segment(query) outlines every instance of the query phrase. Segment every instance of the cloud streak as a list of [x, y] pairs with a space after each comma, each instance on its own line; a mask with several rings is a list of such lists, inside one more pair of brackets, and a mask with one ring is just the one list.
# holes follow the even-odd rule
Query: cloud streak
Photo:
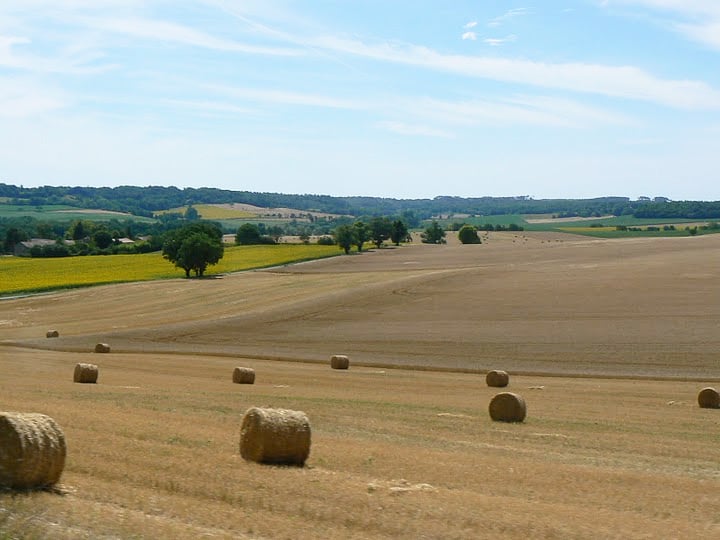
[[314, 46], [346, 54], [387, 62], [409, 65], [426, 69], [458, 74], [473, 78], [488, 79], [519, 84], [577, 92], [653, 103], [679, 109], [694, 110], [720, 110], [720, 91], [701, 81], [662, 79], [634, 66], [615, 66], [585, 63], [553, 63], [490, 57], [443, 54], [427, 47], [392, 43], [367, 44], [361, 41], [331, 37], [313, 39]]

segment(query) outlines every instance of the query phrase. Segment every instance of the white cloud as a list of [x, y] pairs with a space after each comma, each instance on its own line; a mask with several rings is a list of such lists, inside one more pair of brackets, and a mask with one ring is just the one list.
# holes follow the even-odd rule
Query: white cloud
[[416, 125], [393, 121], [382, 121], [377, 123], [377, 126], [391, 132], [403, 135], [432, 137], [453, 138], [452, 134], [446, 131], [428, 127], [423, 125]]
[[468, 32], [463, 33], [461, 37], [463, 41], [464, 40], [468, 40], [475, 41], [477, 38], [477, 33], [473, 32], [468, 31]]
[[385, 42], [377, 44], [368, 44], [355, 40], [326, 37], [313, 40], [313, 46], [333, 51], [388, 62], [410, 65], [427, 69], [454, 73], [471, 77], [586, 93], [654, 103], [679, 109], [698, 110], [720, 110], [720, 91], [701, 81], [662, 79], [634, 66], [618, 66], [582, 63], [551, 63], [490, 57], [443, 54], [426, 47]]
[[279, 56], [303, 56], [305, 52], [294, 48], [257, 46], [224, 39], [220, 39], [206, 33], [179, 24], [140, 18], [117, 18], [83, 17], [76, 20], [94, 30], [99, 30], [121, 34], [144, 39], [178, 43], [185, 45], [193, 46], [222, 51]]
[[491, 20], [487, 24], [487, 26], [494, 27], [499, 26], [505, 22], [515, 17], [527, 15], [531, 12], [526, 8], [514, 8], [507, 11], [503, 14]]
[[366, 105], [349, 99], [340, 99], [324, 95], [299, 93], [266, 89], [233, 87], [217, 85], [203, 85], [204, 88], [222, 95], [244, 100], [278, 104], [307, 106], [338, 109], [361, 109], [366, 108]]
[[477, 26], [477, 21], [472, 21], [467, 23], [462, 27], [465, 29], [471, 29]]
[[23, 118], [38, 116], [51, 111], [62, 109], [66, 104], [62, 98], [42, 89], [28, 81], [6, 78], [0, 78], [0, 117]]
[[498, 46], [502, 45], [506, 43], [513, 42], [517, 39], [515, 35], [511, 34], [503, 38], [484, 38], [483, 42], [491, 46]]
[[720, 50], [720, 2], [715, 0], [609, 0], [602, 4], [606, 7], [613, 5], [627, 5], [647, 8], [670, 14], [681, 20], [667, 20], [668, 27], [690, 39], [714, 49]]

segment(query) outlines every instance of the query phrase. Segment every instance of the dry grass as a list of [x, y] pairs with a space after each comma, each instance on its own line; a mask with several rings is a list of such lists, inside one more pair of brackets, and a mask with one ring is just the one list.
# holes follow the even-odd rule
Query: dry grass
[[[208, 281], [185, 280], [112, 286], [0, 302], [0, 392], [5, 410], [34, 410], [53, 416], [64, 428], [69, 450], [62, 487], [68, 494], [0, 495], [0, 536], [14, 537], [335, 538], [581, 538], [716, 537], [720, 532], [718, 410], [698, 408], [697, 389], [717, 381], [718, 324], [720, 320], [720, 237], [616, 241], [535, 239], [520, 246], [496, 237], [480, 246], [414, 246]], [[251, 407], [302, 410], [312, 421], [312, 452], [303, 468], [261, 465], [241, 458], [238, 441], [243, 413]], [[523, 423], [492, 422], [487, 409], [494, 392], [479, 375], [498, 364], [513, 374], [512, 389], [526, 396], [531, 413]], [[103, 385], [74, 385], [67, 376], [69, 367], [89, 356], [96, 342], [112, 342], [114, 353], [103, 358]], [[258, 383], [237, 389], [227, 375], [240, 361], [263, 373]], [[338, 373], [327, 369], [327, 358], [340, 349], [353, 358], [353, 367], [338, 386]], [[43, 339], [45, 330], [63, 319], [62, 339]], [[392, 369], [392, 365], [424, 369]]]

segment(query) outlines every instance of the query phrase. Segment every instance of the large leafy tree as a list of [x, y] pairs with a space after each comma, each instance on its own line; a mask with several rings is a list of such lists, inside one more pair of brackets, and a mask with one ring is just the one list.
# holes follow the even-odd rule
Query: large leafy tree
[[403, 220], [398, 219], [392, 222], [390, 236], [391, 241], [397, 246], [402, 242], [406, 241], [409, 237], [409, 232], [408, 228]]
[[196, 222], [168, 233], [163, 246], [163, 257], [174, 263], [176, 267], [181, 268], [185, 271], [186, 277], [190, 277], [190, 272], [193, 271], [198, 278], [203, 276], [208, 266], [215, 264], [223, 257], [224, 249], [222, 242], [222, 231], [217, 225], [206, 222]]
[[423, 243], [440, 244], [446, 243], [445, 237], [446, 233], [436, 220], [433, 220], [430, 226], [429, 225], [421, 235], [421, 239]]
[[345, 254], [349, 254], [351, 247], [356, 244], [356, 238], [355, 227], [350, 225], [339, 225], [333, 232], [333, 236], [336, 244], [344, 250]]
[[244, 223], [238, 228], [235, 240], [238, 245], [252, 245], [261, 243], [261, 231], [257, 224], [250, 223]]
[[458, 238], [462, 244], [480, 244], [481, 240], [478, 234], [477, 229], [473, 226], [467, 224], [462, 226], [458, 232]]
[[368, 225], [362, 221], [358, 221], [353, 224], [355, 235], [355, 240], [354, 244], [357, 246], [358, 252], [362, 251], [363, 244], [369, 240], [371, 232]]
[[371, 220], [369, 225], [370, 233], [370, 238], [377, 248], [381, 247], [384, 241], [390, 238], [392, 231], [392, 223], [388, 217], [376, 217]]

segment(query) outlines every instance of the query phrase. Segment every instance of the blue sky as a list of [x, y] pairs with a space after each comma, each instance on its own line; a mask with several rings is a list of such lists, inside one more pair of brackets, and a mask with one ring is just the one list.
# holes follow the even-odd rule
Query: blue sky
[[109, 186], [126, 185], [172, 185], [272, 192], [417, 198], [451, 195], [467, 197], [529, 195], [535, 198], [588, 198], [608, 195], [703, 200], [720, 200], [720, 0], [553, 0], [528, 2], [396, 0], [0, 0], [0, 182], [28, 186], [53, 185]]

